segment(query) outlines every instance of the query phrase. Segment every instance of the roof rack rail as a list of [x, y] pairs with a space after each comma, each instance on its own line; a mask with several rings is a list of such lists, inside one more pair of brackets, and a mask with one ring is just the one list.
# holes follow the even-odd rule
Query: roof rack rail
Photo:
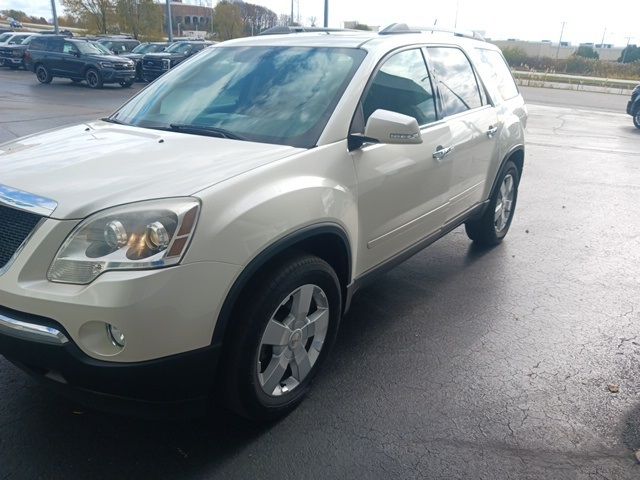
[[319, 32], [329, 33], [336, 32], [359, 32], [359, 30], [346, 29], [334, 28], [314, 27], [296, 26], [275, 26], [259, 33], [259, 35], [267, 35], [290, 34], [296, 33]]
[[438, 27], [410, 27], [404, 23], [392, 23], [378, 32], [382, 35], [399, 34], [422, 33], [448, 33], [455, 36], [474, 39], [482, 41], [486, 41], [484, 37], [475, 31], [466, 31], [442, 28]]

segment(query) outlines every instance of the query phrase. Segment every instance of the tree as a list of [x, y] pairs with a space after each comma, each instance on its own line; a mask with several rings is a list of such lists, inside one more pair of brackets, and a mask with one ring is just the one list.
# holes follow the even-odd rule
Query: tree
[[66, 13], [76, 18], [83, 18], [87, 20], [90, 27], [95, 27], [95, 30], [101, 33], [106, 34], [115, 10], [113, 0], [61, 0]]
[[162, 6], [156, 3], [152, 0], [117, 0], [115, 10], [119, 32], [132, 34], [137, 39], [157, 39], [162, 36], [161, 27], [163, 15]]
[[359, 23], [360, 22], [356, 22], [356, 23], [353, 27], [353, 29], [366, 31], [370, 31], [371, 29], [368, 25]]
[[278, 22], [278, 17], [276, 13], [265, 7], [249, 3], [239, 2], [235, 4], [239, 9], [242, 19], [245, 35], [253, 35], [272, 27], [276, 26]]
[[599, 59], [599, 55], [597, 51], [591, 46], [587, 45], [581, 45], [574, 54], [574, 55], [585, 58], [598, 60]]
[[508, 64], [512, 67], [518, 67], [522, 65], [527, 63], [529, 59], [526, 52], [522, 48], [516, 47], [506, 47], [501, 50]]
[[621, 55], [617, 62], [624, 63], [632, 63], [640, 60], [640, 47], [633, 45], [629, 45], [622, 51]]
[[243, 36], [244, 28], [243, 20], [240, 9], [237, 4], [233, 4], [222, 0], [214, 9], [214, 30], [217, 32], [219, 40], [223, 41]]

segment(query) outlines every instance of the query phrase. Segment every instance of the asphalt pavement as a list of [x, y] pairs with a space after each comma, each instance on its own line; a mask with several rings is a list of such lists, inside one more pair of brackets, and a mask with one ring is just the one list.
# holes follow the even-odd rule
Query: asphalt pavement
[[[140, 420], [93, 412], [58, 397], [0, 358], [0, 480], [37, 479], [419, 479], [638, 479], [640, 468], [633, 453], [640, 449], [640, 206], [640, 132], [623, 112], [624, 96], [522, 88], [529, 105], [528, 146], [515, 219], [505, 243], [491, 250], [476, 250], [460, 228], [359, 292], [343, 323], [335, 349], [305, 402], [295, 412], [276, 424], [258, 427], [238, 420], [221, 410], [207, 419], [177, 422]], [[0, 71], [0, 140], [106, 114], [135, 92], [117, 87], [95, 92], [62, 80], [43, 87], [28, 73]], [[619, 393], [611, 393], [609, 385], [618, 385]]]

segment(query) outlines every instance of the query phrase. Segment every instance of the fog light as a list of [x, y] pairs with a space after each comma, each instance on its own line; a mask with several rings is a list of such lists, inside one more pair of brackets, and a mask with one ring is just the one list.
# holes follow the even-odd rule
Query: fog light
[[106, 328], [109, 339], [113, 345], [117, 347], [124, 348], [125, 344], [125, 337], [123, 333], [116, 327], [110, 324], [106, 324]]

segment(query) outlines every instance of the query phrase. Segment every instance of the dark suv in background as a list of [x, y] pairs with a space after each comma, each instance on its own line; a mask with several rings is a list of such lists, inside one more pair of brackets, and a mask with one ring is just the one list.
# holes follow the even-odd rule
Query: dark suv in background
[[640, 130], [640, 85], [637, 85], [632, 92], [631, 97], [627, 105], [627, 113], [632, 116], [634, 125]]
[[208, 46], [213, 44], [212, 42], [200, 41], [178, 41], [169, 46], [165, 51], [157, 53], [150, 53], [143, 56], [142, 63], [142, 72], [144, 80], [151, 81], [158, 77], [187, 58], [199, 52]]
[[120, 56], [130, 59], [134, 61], [136, 66], [136, 80], [143, 80], [142, 71], [142, 59], [145, 54], [152, 53], [163, 52], [170, 44], [166, 42], [156, 42], [152, 43], [142, 43], [134, 48], [130, 53], [125, 53]]
[[114, 54], [118, 55], [127, 53], [132, 52], [139, 44], [140, 46], [140, 41], [129, 37], [105, 37], [94, 40], [105, 46], [110, 51]]
[[16, 70], [21, 67], [26, 68], [24, 62], [24, 55], [31, 41], [39, 36], [38, 34], [34, 34], [23, 39], [21, 43], [5, 45], [0, 46], [0, 66], [6, 66]]
[[28, 69], [35, 73], [39, 82], [44, 83], [50, 83], [54, 77], [68, 78], [75, 82], [86, 81], [88, 86], [92, 88], [100, 88], [106, 83], [118, 83], [124, 87], [128, 87], [132, 85], [135, 79], [135, 67], [133, 61], [113, 55], [106, 55], [88, 40], [69, 39], [59, 36], [42, 36], [33, 40], [28, 47], [25, 57], [25, 63]]

